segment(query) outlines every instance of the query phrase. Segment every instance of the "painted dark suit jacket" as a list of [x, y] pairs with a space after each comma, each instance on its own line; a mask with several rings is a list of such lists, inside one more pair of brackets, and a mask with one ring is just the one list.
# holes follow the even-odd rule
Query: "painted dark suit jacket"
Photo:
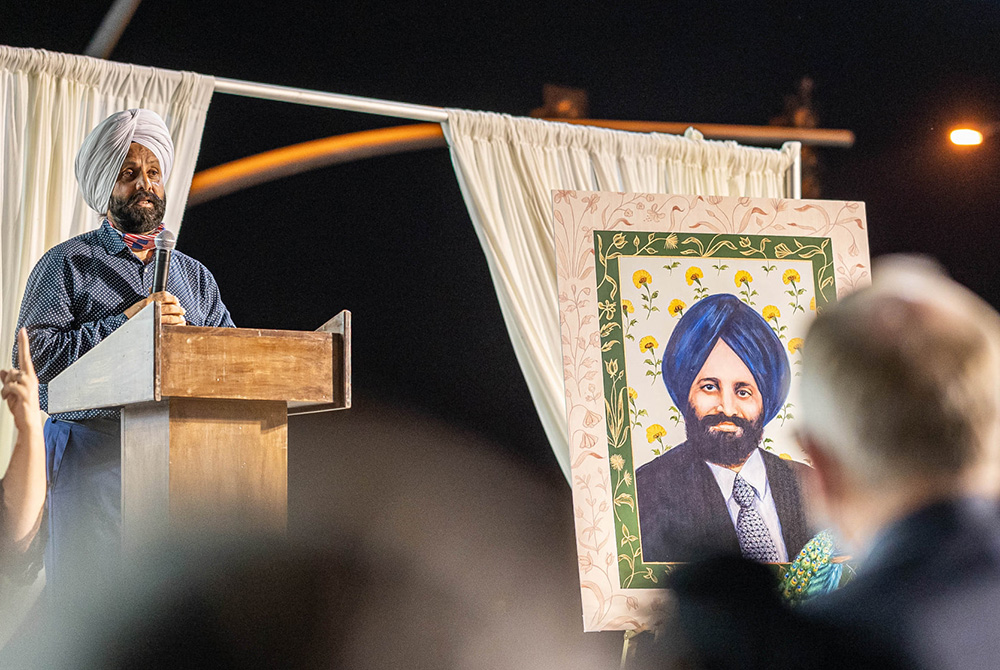
[[[643, 562], [685, 562], [699, 560], [723, 553], [740, 553], [739, 542], [722, 493], [709, 467], [685, 442], [637, 469], [635, 475]], [[794, 558], [811, 536], [806, 524], [799, 478], [809, 467], [796, 462], [784, 460], [761, 449], [769, 484], [782, 528], [782, 534], [790, 561]]]

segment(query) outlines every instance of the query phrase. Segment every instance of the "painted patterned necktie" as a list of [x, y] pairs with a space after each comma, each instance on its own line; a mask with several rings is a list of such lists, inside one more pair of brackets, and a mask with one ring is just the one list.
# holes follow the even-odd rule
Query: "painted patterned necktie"
[[746, 558], [760, 562], [777, 562], [778, 558], [776, 549], [767, 527], [758, 511], [754, 508], [753, 503], [756, 493], [754, 488], [738, 474], [735, 479], [733, 490], [733, 497], [740, 507], [737, 518], [736, 529], [742, 554]]

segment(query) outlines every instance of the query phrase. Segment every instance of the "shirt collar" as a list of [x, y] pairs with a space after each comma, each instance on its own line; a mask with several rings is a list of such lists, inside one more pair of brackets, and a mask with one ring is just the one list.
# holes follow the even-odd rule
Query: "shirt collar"
[[127, 248], [120, 232], [113, 228], [106, 216], [102, 221], [101, 228], [97, 230], [99, 240], [108, 253], [112, 255], [116, 255]]
[[746, 462], [738, 474], [756, 490], [758, 498], [763, 499], [766, 492], [767, 482], [767, 476], [764, 463], [759, 448], [755, 448]]
[[706, 461], [720, 488], [729, 500], [731, 497], [737, 473], [754, 488], [758, 499], [763, 499], [766, 492], [767, 482], [767, 476], [765, 466], [759, 448], [755, 448], [738, 473], [728, 468]]

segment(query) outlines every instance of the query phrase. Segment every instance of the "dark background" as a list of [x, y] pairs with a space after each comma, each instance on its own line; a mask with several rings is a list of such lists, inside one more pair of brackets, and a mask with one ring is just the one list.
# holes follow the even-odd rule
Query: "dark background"
[[[751, 124], [767, 124], [804, 75], [813, 78], [821, 127], [852, 129], [858, 137], [854, 148], [820, 150], [822, 197], [866, 202], [872, 255], [915, 251], [935, 256], [959, 280], [998, 306], [996, 198], [1000, 191], [1000, 134], [977, 149], [957, 150], [947, 144], [946, 131], [957, 121], [1000, 122], [1000, 6], [997, 2], [733, 3], [547, 3], [516, 0], [503, 3], [267, 3], [145, 0], [112, 55], [113, 60], [254, 81], [409, 102], [525, 115], [542, 104], [542, 84], [556, 83], [588, 90], [591, 118]], [[549, 448], [511, 349], [485, 263], [457, 186], [447, 150], [439, 149], [336, 166], [281, 180], [189, 209], [178, 245], [212, 269], [234, 319], [239, 326], [312, 329], [345, 307], [354, 314], [354, 389], [360, 408], [396, 407], [483, 439], [508, 461], [527, 470], [546, 489], [563, 491], [562, 507], [549, 513], [570, 519], [569, 493]], [[198, 169], [292, 143], [409, 121], [219, 95], [211, 102]], [[17, 3], [1, 0], [0, 44], [82, 53], [110, 2]], [[407, 449], [404, 425], [398, 453]]]
[[[946, 129], [959, 120], [1000, 121], [1000, 6], [987, 1], [825, 3], [633, 3], [459, 3], [260, 3], [145, 0], [112, 55], [112, 60], [392, 100], [521, 114], [541, 105], [541, 88], [547, 82], [585, 88], [593, 118], [760, 124], [777, 115], [802, 76], [814, 78], [821, 126], [854, 130], [855, 148], [820, 150], [822, 197], [866, 201], [872, 256], [899, 251], [928, 252], [992, 304], [1000, 306], [1000, 286], [993, 276], [1000, 135], [975, 150], [955, 150], [947, 144]], [[515, 456], [557, 471], [510, 346], [483, 257], [461, 198], [447, 151], [438, 149], [326, 168], [255, 188], [188, 210], [179, 246], [212, 269], [237, 325], [311, 329], [344, 307], [355, 314], [355, 393], [397, 399], [493, 437]], [[409, 121], [221, 95], [212, 98], [198, 169], [295, 142]], [[0, 19], [0, 43], [82, 53], [110, 2], [13, 3], [5, 0]]]

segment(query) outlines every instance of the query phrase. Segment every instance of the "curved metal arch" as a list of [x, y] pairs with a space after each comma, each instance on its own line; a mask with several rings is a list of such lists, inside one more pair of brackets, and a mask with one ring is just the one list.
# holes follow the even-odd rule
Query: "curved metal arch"
[[445, 146], [443, 131], [438, 124], [424, 123], [398, 126], [333, 136], [272, 150], [240, 159], [198, 172], [194, 175], [188, 200], [188, 208], [256, 185], [319, 168], [361, 159]]

